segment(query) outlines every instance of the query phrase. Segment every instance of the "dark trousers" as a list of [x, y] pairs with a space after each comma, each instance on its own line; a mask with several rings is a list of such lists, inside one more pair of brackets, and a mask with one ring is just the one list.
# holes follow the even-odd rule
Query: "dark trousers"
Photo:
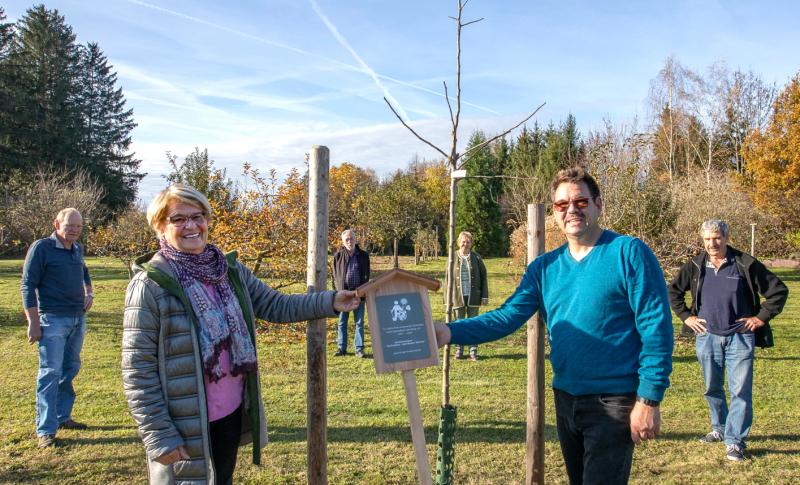
[[241, 424], [242, 414], [240, 406], [237, 410], [225, 417], [209, 423], [210, 433], [210, 440], [212, 455], [212, 462], [215, 470], [216, 482], [221, 485], [230, 485], [233, 483], [232, 478], [236, 463], [237, 455], [241, 434]]
[[634, 444], [630, 435], [630, 414], [635, 403], [635, 393], [574, 396], [558, 389], [554, 389], [557, 426], [557, 431], [569, 480], [572, 485], [587, 484], [627, 484], [630, 474]]

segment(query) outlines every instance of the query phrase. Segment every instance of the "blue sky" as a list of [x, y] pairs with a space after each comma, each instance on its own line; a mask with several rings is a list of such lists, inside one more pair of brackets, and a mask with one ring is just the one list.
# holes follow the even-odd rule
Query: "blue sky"
[[[81, 42], [96, 41], [114, 66], [137, 123], [133, 147], [147, 175], [139, 194], [146, 201], [165, 184], [161, 176], [168, 172], [165, 151], [184, 156], [196, 147], [208, 148], [211, 158], [235, 177], [246, 160], [263, 171], [274, 168], [283, 173], [293, 166], [302, 167], [305, 154], [313, 144], [329, 146], [333, 165], [348, 161], [383, 175], [405, 166], [414, 155], [431, 159], [437, 155], [401, 127], [384, 103], [383, 96], [390, 96], [416, 129], [445, 150], [449, 145], [449, 119], [441, 82], [455, 92], [454, 29], [455, 0], [278, 0], [217, 2], [194, 0], [55, 0], [44, 3], [64, 15]], [[547, 103], [535, 118], [541, 125], [562, 120], [572, 111], [583, 134], [600, 127], [604, 118], [616, 123], [645, 125], [648, 114], [645, 101], [650, 83], [670, 54], [688, 68], [702, 72], [716, 61], [725, 61], [730, 68], [752, 69], [765, 80], [783, 86], [800, 68], [800, 4], [794, 1], [520, 1], [470, 0], [464, 19], [485, 19], [465, 29], [463, 39], [462, 141], [477, 127], [493, 134], [513, 125], [539, 104]], [[32, 3], [14, 0], [2, 2], [11, 21], [18, 19]]]

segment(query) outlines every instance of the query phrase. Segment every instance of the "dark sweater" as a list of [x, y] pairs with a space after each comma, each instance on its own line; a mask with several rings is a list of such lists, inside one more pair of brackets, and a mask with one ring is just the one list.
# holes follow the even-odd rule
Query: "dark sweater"
[[84, 261], [82, 247], [74, 242], [71, 249], [66, 249], [54, 233], [48, 238], [37, 240], [31, 246], [27, 254], [23, 269], [21, 288], [24, 308], [38, 307], [38, 312], [59, 315], [78, 315], [84, 313], [84, 285], [92, 285], [89, 273]]

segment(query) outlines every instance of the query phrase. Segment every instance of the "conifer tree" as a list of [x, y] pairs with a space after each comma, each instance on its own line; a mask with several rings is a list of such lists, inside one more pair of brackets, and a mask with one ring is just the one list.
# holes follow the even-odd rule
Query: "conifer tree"
[[[478, 176], [461, 181], [456, 200], [456, 231], [470, 231], [473, 235], [473, 248], [483, 256], [501, 256], [506, 254], [508, 246], [507, 237], [502, 225], [499, 200], [501, 196], [502, 184], [500, 178], [490, 178], [501, 174], [503, 158], [499, 160], [489, 145], [471, 153], [464, 165], [469, 175]], [[467, 150], [482, 143], [487, 139], [483, 132], [477, 131], [472, 134]]]
[[39, 5], [31, 8], [13, 27], [3, 23], [4, 16], [0, 16], [0, 131], [0, 184], [14, 179], [23, 185], [33, 182], [31, 175], [42, 169], [51, 171], [78, 170], [86, 172], [102, 188], [105, 195], [102, 202], [107, 217], [122, 211], [134, 200], [138, 183], [143, 176], [137, 172], [140, 163], [129, 151], [134, 126], [132, 110], [126, 110], [124, 96], [116, 84], [116, 76], [97, 44], [78, 45], [72, 29], [58, 12]]

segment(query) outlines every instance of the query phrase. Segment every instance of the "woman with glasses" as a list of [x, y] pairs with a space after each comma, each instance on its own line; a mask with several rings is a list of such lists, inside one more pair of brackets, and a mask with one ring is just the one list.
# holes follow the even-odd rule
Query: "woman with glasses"
[[150, 483], [163, 484], [194, 481], [216, 484], [231, 484], [238, 446], [253, 442], [253, 463], [259, 463], [261, 446], [266, 442], [266, 423], [260, 390], [255, 335], [255, 318], [261, 318], [273, 322], [292, 322], [335, 316], [337, 312], [354, 310], [360, 302], [352, 291], [331, 291], [300, 295], [286, 295], [272, 289], [255, 277], [232, 253], [226, 254], [207, 241], [211, 210], [206, 196], [190, 186], [175, 184], [160, 192], [147, 209], [147, 220], [159, 238], [160, 250], [135, 260], [133, 277], [126, 291], [122, 353], [123, 384], [128, 404], [145, 447]]

